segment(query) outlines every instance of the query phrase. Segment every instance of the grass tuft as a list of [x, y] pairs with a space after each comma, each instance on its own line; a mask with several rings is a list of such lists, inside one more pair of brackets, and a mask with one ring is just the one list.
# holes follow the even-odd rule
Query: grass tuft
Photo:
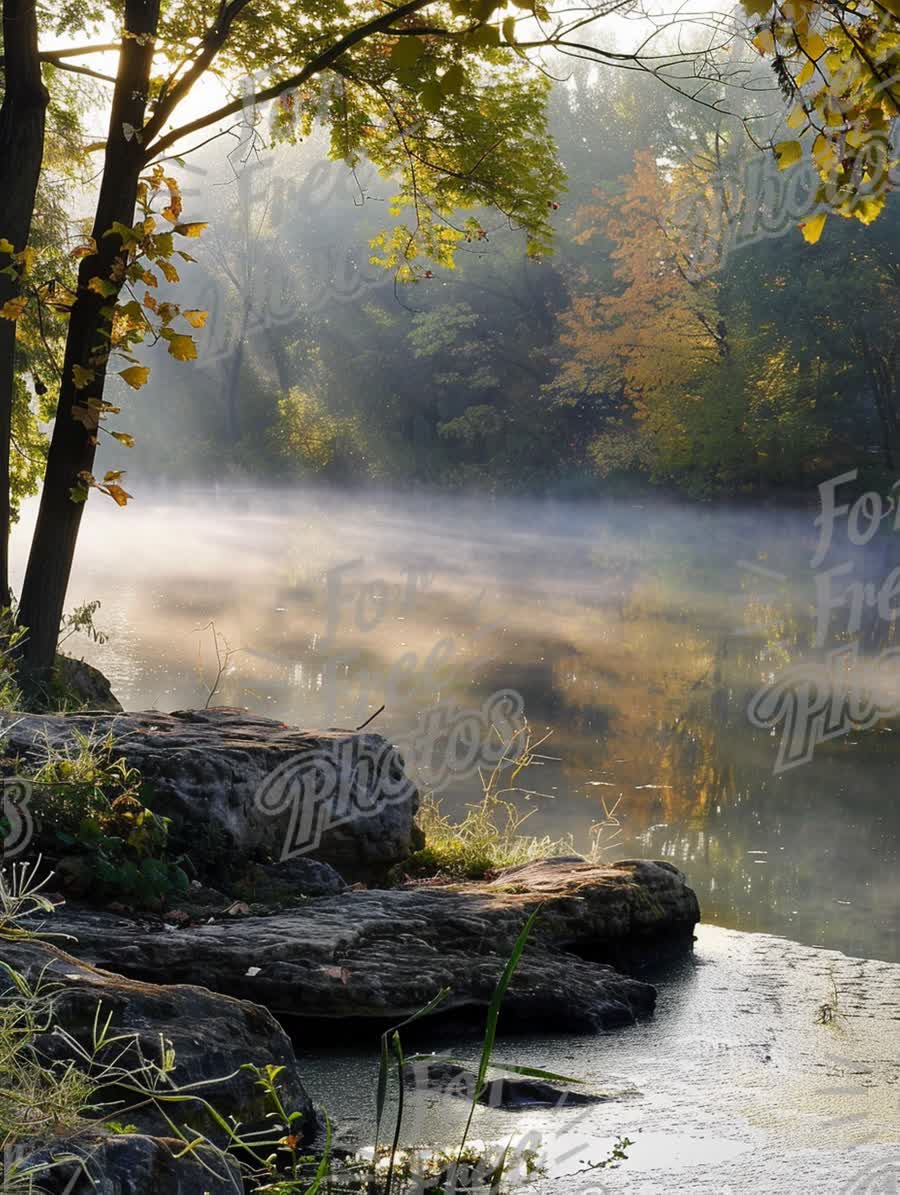
[[609, 808], [604, 802], [604, 816], [590, 827], [591, 842], [586, 852], [579, 850], [571, 833], [560, 838], [527, 835], [523, 828], [536, 809], [523, 812], [508, 797], [515, 795], [540, 795], [522, 785], [519, 779], [527, 769], [541, 766], [545, 759], [538, 751], [550, 735], [535, 739], [527, 721], [504, 742], [500, 758], [490, 773], [480, 773], [483, 796], [479, 802], [468, 805], [463, 820], [455, 820], [444, 812], [441, 801], [432, 793], [425, 794], [417, 816], [417, 823], [424, 836], [425, 846], [413, 854], [403, 866], [405, 876], [411, 878], [441, 877], [452, 880], [488, 878], [503, 869], [561, 856], [581, 854], [588, 862], [601, 863], [608, 850], [621, 838], [621, 824], [616, 815], [619, 801]]

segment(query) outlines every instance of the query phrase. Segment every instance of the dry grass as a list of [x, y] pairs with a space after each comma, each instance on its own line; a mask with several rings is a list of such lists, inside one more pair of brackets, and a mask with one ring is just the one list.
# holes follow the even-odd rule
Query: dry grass
[[558, 856], [580, 854], [590, 862], [602, 862], [607, 852], [621, 837], [621, 825], [616, 815], [618, 800], [611, 808], [604, 805], [604, 817], [590, 827], [591, 842], [586, 853], [577, 848], [572, 834], [557, 838], [529, 835], [524, 828], [535, 809], [523, 813], [509, 797], [522, 794], [541, 795], [523, 787], [519, 780], [527, 770], [541, 766], [547, 757], [540, 754], [540, 749], [550, 735], [536, 739], [527, 721], [504, 742], [500, 758], [489, 773], [479, 773], [483, 792], [482, 800], [468, 806], [465, 817], [457, 822], [443, 812], [441, 802], [432, 792], [425, 795], [416, 819], [425, 836], [425, 847], [412, 856], [405, 871], [412, 877], [437, 876], [453, 879], [480, 879], [506, 868]]

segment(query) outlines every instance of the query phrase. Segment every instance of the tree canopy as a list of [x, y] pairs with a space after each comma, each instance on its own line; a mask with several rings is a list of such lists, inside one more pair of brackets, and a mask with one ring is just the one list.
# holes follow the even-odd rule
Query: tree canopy
[[[3, 0], [3, 102], [0, 119], [0, 522], [5, 549], [13, 488], [32, 485], [43, 457], [33, 418], [54, 416], [35, 535], [20, 601], [20, 619], [29, 629], [24, 665], [40, 682], [51, 664], [85, 497], [96, 488], [123, 506], [130, 498], [120, 465], [94, 476], [95, 452], [102, 437], [130, 447], [133, 436], [115, 423], [120, 408], [104, 393], [108, 373], [136, 391], [150, 380], [147, 348], [158, 345], [179, 364], [194, 361], [206, 312], [168, 290], [195, 261], [197, 242], [207, 225], [203, 212], [187, 210], [179, 174], [185, 158], [221, 136], [235, 136], [242, 164], [276, 143], [296, 144], [324, 131], [328, 155], [352, 173], [368, 162], [391, 187], [386, 220], [370, 237], [370, 259], [400, 287], [454, 268], [462, 253], [490, 242], [494, 220], [521, 235], [528, 257], [548, 257], [566, 174], [550, 124], [553, 78], [577, 60], [619, 68], [657, 82], [676, 108], [659, 112], [669, 135], [633, 164], [619, 214], [604, 221], [603, 236], [616, 247], [600, 266], [613, 286], [600, 297], [565, 281], [572, 298], [561, 347], [576, 350], [553, 376], [553, 319], [541, 325], [547, 355], [538, 362], [515, 348], [515, 319], [505, 346], [473, 352], [466, 371], [455, 368], [453, 343], [472, 337], [480, 317], [470, 303], [419, 319], [403, 350], [409, 358], [432, 361], [441, 417], [432, 429], [450, 459], [486, 458], [502, 433], [513, 470], [535, 429], [551, 418], [563, 456], [590, 439], [618, 400], [645, 426], [673, 423], [668, 443], [684, 442], [685, 404], [704, 371], [738, 368], [736, 315], [723, 316], [718, 283], [699, 281], [691, 246], [673, 242], [669, 211], [674, 196], [720, 189], [720, 124], [742, 89], [759, 90], [760, 73], [740, 47], [770, 60], [777, 88], [792, 104], [781, 140], [770, 116], [765, 137], [782, 169], [814, 168], [819, 181], [802, 233], [815, 243], [830, 212], [870, 223], [883, 212], [895, 165], [891, 140], [897, 108], [897, 14], [892, 0], [842, 4], [827, 0], [746, 1], [736, 12], [671, 16], [636, 3], [545, 5], [536, 0], [425, 0], [287, 4], [274, 0], [125, 0], [111, 10], [81, 3], [55, 7]], [[288, 443], [311, 444], [326, 463], [358, 450], [353, 412], [328, 412], [320, 397], [285, 375], [276, 409]], [[68, 216], [46, 207], [47, 198], [85, 155], [100, 161], [94, 215], [72, 240]], [[501, 353], [520, 361], [520, 403], [502, 400], [496, 383]], [[679, 159], [677, 142], [691, 123], [684, 104], [709, 113], [714, 124]], [[868, 345], [866, 367], [884, 395], [893, 369]], [[231, 435], [241, 427], [240, 360], [231, 389]], [[89, 141], [79, 117], [105, 112], [106, 136]], [[770, 337], [763, 356], [774, 370], [788, 348]], [[6, 465], [14, 435], [30, 469]], [[651, 361], [650, 346], [666, 355], [668, 378]], [[600, 104], [591, 114], [602, 123], [617, 119]], [[8, 589], [5, 554], [0, 561], [0, 588]], [[620, 42], [603, 36], [615, 18]], [[758, 111], [744, 116], [754, 136]], [[69, 101], [75, 85], [93, 89]], [[638, 36], [620, 38], [627, 20]]]

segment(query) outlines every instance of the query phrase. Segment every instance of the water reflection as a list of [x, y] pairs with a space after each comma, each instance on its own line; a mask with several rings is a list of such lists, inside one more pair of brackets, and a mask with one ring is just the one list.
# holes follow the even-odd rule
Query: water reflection
[[[900, 815], [894, 795], [899, 727], [887, 723], [819, 745], [810, 763], [775, 776], [777, 734], [751, 727], [746, 713], [751, 696], [792, 661], [816, 648], [815, 511], [706, 510], [648, 503], [494, 505], [420, 497], [409, 501], [294, 493], [245, 495], [229, 503], [203, 495], [135, 504], [123, 514], [92, 501], [72, 589], [72, 604], [99, 597], [109, 644], [80, 643], [77, 648], [106, 671], [126, 707], [202, 705], [214, 674], [209, 620], [240, 650], [214, 702], [249, 706], [295, 724], [357, 726], [385, 703], [374, 727], [398, 739], [409, 732], [421, 711], [439, 700], [475, 708], [500, 688], [520, 691], [532, 724], [554, 731], [539, 775], [531, 779], [534, 833], [573, 833], [585, 846], [604, 801], [620, 801], [625, 836], [615, 854], [664, 856], [687, 868], [708, 920], [740, 928], [772, 931], [861, 955], [900, 959], [896, 873]], [[897, 563], [900, 535], [885, 534], [843, 556], [838, 542], [824, 567], [852, 559], [855, 577], [876, 589]], [[829, 643], [858, 639], [866, 657], [895, 643], [896, 622], [864, 603], [858, 636], [847, 630], [847, 609], [833, 610]], [[459, 806], [475, 795], [478, 779], [451, 787], [446, 800]], [[26, 541], [27, 516], [13, 549]]]

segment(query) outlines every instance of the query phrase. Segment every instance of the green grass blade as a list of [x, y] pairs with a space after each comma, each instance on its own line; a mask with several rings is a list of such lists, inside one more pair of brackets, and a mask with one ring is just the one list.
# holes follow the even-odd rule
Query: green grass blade
[[328, 1175], [330, 1164], [332, 1137], [332, 1130], [330, 1120], [325, 1110], [326, 1136], [324, 1151], [312, 1183], [307, 1189], [306, 1195], [317, 1195], [323, 1182]]
[[[376, 1119], [373, 1161], [373, 1176], [377, 1165], [380, 1134], [386, 1100], [388, 1079], [390, 1064], [390, 1043], [393, 1036], [399, 1033], [399, 1031], [435, 1010], [449, 995], [450, 988], [443, 988], [429, 1003], [396, 1026], [385, 1031], [381, 1037], [381, 1046], [376, 1094]], [[402, 1104], [402, 1075], [401, 1077], [401, 1106]]]
[[483, 1091], [485, 1078], [493, 1051], [500, 1011], [505, 996], [516, 970], [536, 919], [541, 911], [543, 905], [538, 905], [531, 914], [523, 926], [517, 938], [511, 955], [501, 975], [488, 1008], [487, 1019], [475, 1089], [462, 1139], [458, 1151], [457, 1166], [464, 1150], [478, 1098]]

